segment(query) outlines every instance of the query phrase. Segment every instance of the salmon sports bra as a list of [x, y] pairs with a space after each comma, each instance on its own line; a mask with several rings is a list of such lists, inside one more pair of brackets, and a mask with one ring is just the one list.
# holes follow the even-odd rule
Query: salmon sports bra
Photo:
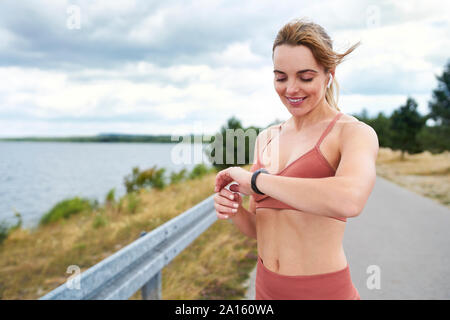
[[[333, 176], [335, 175], [335, 171], [323, 155], [319, 148], [322, 141], [331, 130], [336, 122], [342, 114], [340, 111], [329, 124], [313, 148], [286, 166], [285, 168], [274, 175], [291, 177], [312, 178], [321, 178]], [[264, 195], [254, 194], [255, 208], [267, 208], [288, 209], [299, 210], [274, 198]], [[253, 164], [249, 171], [253, 172], [264, 167], [261, 163], [259, 158], [259, 154], [257, 154], [257, 162]], [[346, 218], [328, 217], [346, 222]], [[263, 149], [261, 155], [272, 139], [271, 137]], [[279, 131], [282, 125], [281, 123], [278, 127]]]

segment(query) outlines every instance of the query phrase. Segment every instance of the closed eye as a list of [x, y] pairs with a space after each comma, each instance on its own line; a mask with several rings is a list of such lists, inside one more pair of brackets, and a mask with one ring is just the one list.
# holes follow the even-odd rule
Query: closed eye
[[[309, 82], [313, 80], [313, 78], [309, 78], [311, 79], [300, 79], [305, 82]], [[277, 79], [275, 80], [281, 82], [286, 80], [286, 78], [282, 78], [284, 79]]]

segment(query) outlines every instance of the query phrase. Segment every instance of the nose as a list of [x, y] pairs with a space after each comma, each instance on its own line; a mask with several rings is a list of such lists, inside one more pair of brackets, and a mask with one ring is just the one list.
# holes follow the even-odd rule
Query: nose
[[288, 82], [286, 89], [286, 94], [290, 96], [295, 96], [299, 91], [300, 87], [297, 80], [292, 81]]

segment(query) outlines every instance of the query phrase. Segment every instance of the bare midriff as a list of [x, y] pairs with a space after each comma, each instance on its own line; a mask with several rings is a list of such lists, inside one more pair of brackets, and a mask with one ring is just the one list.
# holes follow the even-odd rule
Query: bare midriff
[[346, 223], [332, 218], [307, 213], [297, 210], [288, 209], [256, 208], [256, 224], [258, 253], [263, 261], [265, 267], [274, 272], [284, 275], [309, 275], [333, 272], [344, 269], [347, 265], [347, 260], [343, 249], [342, 242]]
[[[337, 219], [292, 209], [280, 209], [259, 207], [255, 209], [258, 253], [263, 261], [265, 267], [274, 272], [284, 275], [310, 275], [333, 272], [344, 269], [347, 265], [347, 261], [342, 244], [346, 223]], [[341, 128], [340, 123], [349, 122], [348, 117], [344, 115], [323, 141], [320, 150], [335, 171], [340, 161], [340, 155], [338, 139]], [[279, 161], [284, 164], [288, 163], [311, 148], [311, 142], [307, 143], [296, 142], [300, 138], [284, 138], [286, 145], [280, 144], [280, 149], [286, 153], [277, 156], [290, 161]], [[264, 167], [271, 172], [278, 172], [279, 167], [272, 168], [270, 161], [270, 144], [267, 149], [267, 159], [263, 158]], [[315, 141], [324, 128], [323, 126], [310, 134], [303, 134], [310, 141]], [[308, 145], [308, 147], [297, 151], [295, 156], [289, 155], [296, 145]], [[350, 122], [358, 121], [355, 119]]]

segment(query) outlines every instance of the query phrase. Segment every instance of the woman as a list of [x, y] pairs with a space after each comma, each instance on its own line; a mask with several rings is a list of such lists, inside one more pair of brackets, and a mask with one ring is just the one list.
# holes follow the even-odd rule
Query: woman
[[[273, 46], [274, 82], [275, 89], [282, 102], [292, 116], [282, 124], [271, 126], [257, 136], [254, 157], [256, 161], [251, 168], [251, 172], [239, 167], [232, 167], [221, 171], [216, 175], [215, 198], [215, 208], [219, 219], [231, 218], [236, 226], [246, 235], [257, 239], [258, 257], [256, 281], [256, 299], [361, 299], [352, 282], [348, 264], [342, 245], [346, 219], [359, 216], [374, 186], [376, 175], [375, 163], [378, 151], [378, 141], [376, 133], [371, 127], [340, 111], [334, 98], [335, 68], [359, 43], [353, 46], [343, 54], [336, 54], [332, 48], [332, 42], [326, 32], [317, 24], [301, 19], [288, 23], [279, 31]], [[249, 211], [241, 206], [242, 198], [238, 192], [250, 196]], [[224, 187], [233, 182], [229, 191]], [[252, 188], [252, 176], [255, 182]]]

